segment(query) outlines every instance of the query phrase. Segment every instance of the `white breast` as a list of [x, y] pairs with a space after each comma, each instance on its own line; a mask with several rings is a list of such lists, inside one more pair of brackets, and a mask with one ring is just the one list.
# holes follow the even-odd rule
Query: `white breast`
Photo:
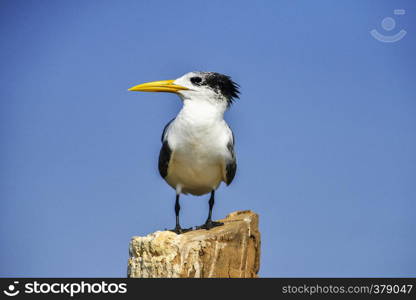
[[168, 128], [166, 137], [172, 152], [167, 175], [166, 180], [176, 190], [185, 194], [190, 193], [196, 195], [200, 195], [208, 193], [217, 188], [224, 178], [225, 162], [229, 156], [227, 145], [230, 138], [230, 130], [218, 110], [213, 109], [211, 104], [206, 106], [199, 104], [185, 106]]

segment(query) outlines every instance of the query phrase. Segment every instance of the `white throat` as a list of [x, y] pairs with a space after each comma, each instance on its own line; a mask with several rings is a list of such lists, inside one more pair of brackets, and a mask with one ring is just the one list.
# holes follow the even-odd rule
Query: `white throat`
[[227, 107], [225, 103], [216, 99], [207, 99], [200, 97], [193, 97], [192, 99], [183, 97], [183, 106], [177, 117], [177, 118], [181, 119], [185, 119], [193, 123], [194, 125], [199, 124], [204, 124], [221, 121], [223, 120], [224, 113]]

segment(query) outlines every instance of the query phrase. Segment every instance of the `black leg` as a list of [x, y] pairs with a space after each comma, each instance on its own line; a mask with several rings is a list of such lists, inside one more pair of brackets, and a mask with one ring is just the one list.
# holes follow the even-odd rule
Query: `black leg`
[[208, 204], [209, 202], [209, 212], [208, 217], [204, 225], [200, 226], [197, 226], [197, 229], [206, 229], [208, 230], [214, 227], [224, 225], [224, 223], [212, 221], [212, 211], [215, 201], [215, 191], [214, 189], [211, 193], [211, 194]]
[[180, 230], [181, 226], [180, 228], [179, 217], [180, 207], [179, 198], [179, 194], [176, 195], [175, 208], [176, 224], [175, 228], [177, 229], [179, 228]]
[[209, 212], [208, 216], [207, 221], [212, 221], [212, 211], [215, 201], [215, 191], [212, 191], [211, 194], [209, 201]]
[[180, 225], [179, 218], [180, 207], [179, 198], [179, 194], [176, 195], [175, 207], [176, 225], [174, 229], [170, 230], [178, 234], [184, 233], [191, 230], [193, 229], [182, 229]]

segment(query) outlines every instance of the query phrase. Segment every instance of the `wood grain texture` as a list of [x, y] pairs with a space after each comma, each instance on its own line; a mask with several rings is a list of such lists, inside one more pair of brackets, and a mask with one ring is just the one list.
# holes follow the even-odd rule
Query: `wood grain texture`
[[208, 230], [197, 230], [179, 235], [169, 231], [158, 231], [143, 237], [133, 237], [130, 243], [129, 252], [130, 256], [128, 262], [128, 277], [133, 278], [225, 278], [256, 278], [259, 270], [260, 262], [260, 234], [258, 230], [258, 215], [250, 211], [238, 211], [230, 214], [224, 219], [220, 220], [225, 225]]

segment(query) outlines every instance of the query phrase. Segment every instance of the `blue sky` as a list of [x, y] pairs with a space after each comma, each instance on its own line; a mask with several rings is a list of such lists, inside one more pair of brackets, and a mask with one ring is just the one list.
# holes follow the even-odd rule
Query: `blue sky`
[[[238, 172], [232, 186], [218, 189], [214, 217], [221, 218], [234, 210], [251, 209], [259, 213], [262, 238], [261, 277], [306, 276], [414, 276], [416, 272], [416, 158], [416, 59], [416, 2], [407, 1], [157, 1], [99, 1], [1, 1], [0, 8], [0, 81], [1, 157], [0, 162], [0, 276], [125, 277], [129, 238], [174, 226], [174, 191], [158, 176], [157, 163], [162, 128], [182, 107], [178, 97], [171, 94], [146, 94], [127, 92], [130, 86], [152, 80], [173, 79], [193, 70], [214, 71], [231, 75], [241, 86], [241, 98], [225, 115], [235, 134], [237, 143]], [[208, 195], [202, 197], [182, 196], [182, 222], [184, 226], [199, 225], [206, 219]], [[405, 28], [407, 35], [395, 44], [376, 41], [368, 32], [373, 29], [390, 36]], [[386, 17], [394, 18], [397, 26], [391, 32], [383, 31], [381, 21]], [[393, 15], [393, 9], [406, 9], [406, 15]]]

